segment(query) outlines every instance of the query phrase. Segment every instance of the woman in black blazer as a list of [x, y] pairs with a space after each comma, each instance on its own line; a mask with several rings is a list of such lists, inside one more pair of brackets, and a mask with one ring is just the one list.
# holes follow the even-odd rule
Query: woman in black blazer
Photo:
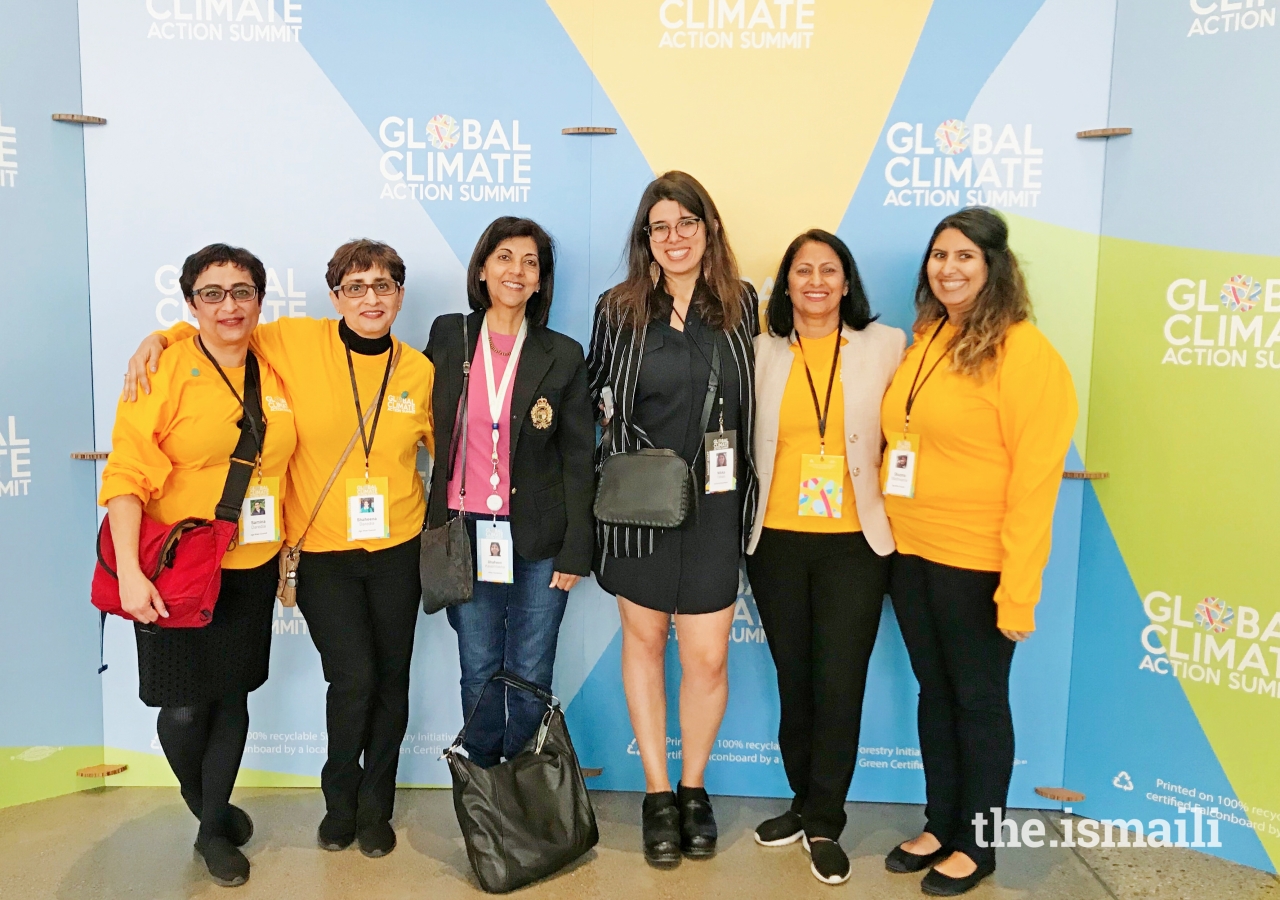
[[[594, 429], [583, 350], [575, 340], [545, 327], [554, 291], [554, 249], [550, 236], [532, 220], [501, 216], [486, 229], [476, 245], [468, 268], [468, 301], [473, 312], [465, 317], [461, 314], [445, 314], [434, 321], [425, 353], [437, 369], [432, 398], [436, 422], [436, 450], [427, 515], [429, 528], [464, 513], [478, 565], [472, 601], [446, 611], [459, 640], [463, 716], [474, 714], [464, 745], [471, 759], [486, 768], [518, 754], [536, 731], [545, 709], [534, 697], [499, 683], [483, 690], [494, 672], [504, 669], [550, 690], [558, 633], [569, 591], [591, 569]], [[462, 441], [464, 363], [469, 364], [464, 451]]]
[[[696, 507], [678, 529], [599, 525], [597, 583], [617, 597], [621, 621], [623, 683], [646, 783], [642, 830], [646, 861], [658, 867], [675, 866], [683, 856], [703, 859], [715, 853], [718, 832], [703, 777], [728, 700], [727, 656], [742, 555], [755, 510], [757, 486], [753, 460], [754, 358], [751, 340], [759, 331], [756, 293], [741, 279], [719, 213], [703, 186], [687, 173], [672, 171], [653, 180], [642, 195], [627, 244], [627, 279], [604, 294], [597, 303], [588, 365], [593, 399], [613, 438], [609, 454], [650, 447], [675, 450], [692, 467], [699, 490]], [[681, 781], [673, 793], [668, 776], [665, 654], [673, 615], [683, 676], [680, 689]], [[729, 442], [736, 436], [735, 453], [715, 447], [712, 458], [714, 483], [707, 481], [706, 439]], [[718, 459], [733, 462], [714, 472]]]

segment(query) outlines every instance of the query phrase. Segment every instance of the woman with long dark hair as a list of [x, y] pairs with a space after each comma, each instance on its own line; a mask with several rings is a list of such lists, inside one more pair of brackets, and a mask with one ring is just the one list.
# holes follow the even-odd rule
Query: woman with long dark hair
[[[759, 331], [756, 294], [740, 277], [721, 218], [706, 190], [690, 175], [672, 170], [649, 183], [642, 196], [627, 240], [627, 278], [601, 296], [596, 307], [588, 361], [593, 399], [610, 436], [607, 454], [654, 447], [674, 450], [692, 467], [697, 505], [678, 529], [597, 525], [597, 573], [599, 585], [617, 596], [623, 632], [622, 661], [624, 689], [646, 781], [643, 821], [645, 857], [653, 866], [672, 867], [684, 856], [704, 859], [714, 855], [718, 831], [702, 778], [726, 707], [728, 642], [745, 540], [750, 533], [757, 489], [752, 459], [754, 356], [751, 341]], [[680, 705], [682, 775], [677, 793], [671, 790], [667, 765], [665, 653], [672, 617], [677, 631], [682, 673]], [[723, 456], [706, 460], [713, 434]]]
[[[434, 320], [425, 354], [437, 367], [433, 395], [439, 456], [433, 469], [427, 525], [437, 528], [456, 515], [464, 515], [478, 562], [471, 602], [446, 609], [459, 645], [463, 715], [471, 717], [464, 746], [470, 758], [486, 769], [518, 754], [537, 730], [546, 707], [526, 692], [488, 681], [503, 669], [550, 691], [559, 629], [570, 589], [590, 570], [593, 547], [591, 504], [594, 431], [583, 350], [576, 340], [546, 327], [553, 297], [555, 256], [552, 238], [533, 220], [504, 216], [489, 225], [476, 243], [467, 273], [469, 314], [450, 313]], [[465, 453], [460, 445], [464, 361], [470, 362]]]
[[777, 673], [781, 711], [779, 746], [793, 796], [789, 811], [761, 823], [755, 833], [756, 843], [774, 848], [803, 840], [810, 853], [811, 873], [825, 884], [839, 884], [850, 878], [850, 864], [838, 841], [846, 821], [844, 803], [854, 773], [867, 671], [878, 628], [894, 545], [879, 483], [881, 401], [901, 359], [906, 337], [901, 330], [876, 323], [851, 253], [840, 237], [815, 228], [797, 237], [786, 250], [777, 274], [767, 313], [769, 332], [756, 338], [756, 408], [755, 457], [761, 476], [760, 506], [748, 548], [747, 570]]
[[1034, 631], [1034, 614], [1049, 553], [1054, 508], [1078, 409], [1069, 370], [1045, 336], [1031, 322], [1031, 302], [1002, 217], [985, 208], [968, 208], [944, 218], [932, 233], [918, 276], [914, 341], [883, 400], [881, 418], [885, 436], [884, 495], [898, 553], [892, 564], [890, 593], [919, 688], [918, 728], [926, 782], [926, 825], [922, 834], [893, 849], [885, 861], [890, 872], [915, 872], [933, 866], [921, 885], [926, 893], [948, 897], [966, 892], [996, 869], [992, 819], [1005, 805], [1014, 762], [1014, 735], [1009, 699], [1009, 678], [1014, 649]]

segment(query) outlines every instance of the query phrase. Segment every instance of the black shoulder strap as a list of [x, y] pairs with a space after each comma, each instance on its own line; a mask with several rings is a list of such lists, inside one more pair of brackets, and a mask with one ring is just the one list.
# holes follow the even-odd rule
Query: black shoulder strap
[[230, 465], [222, 494], [216, 508], [216, 518], [223, 521], [235, 522], [239, 520], [244, 499], [259, 456], [265, 443], [266, 422], [263, 414], [259, 366], [253, 352], [247, 353], [244, 392], [244, 415], [239, 424], [241, 437], [231, 455]]
[[469, 348], [469, 331], [466, 313], [462, 317], [463, 342], [462, 347], [462, 367], [463, 377], [461, 394], [455, 420], [446, 470], [446, 485], [452, 479], [459, 442], [462, 449], [463, 481], [459, 488], [465, 497], [465, 482], [466, 434], [468, 418], [469, 384], [469, 377], [471, 362]]
[[721, 369], [719, 334], [716, 334], [713, 344], [713, 349], [710, 374], [701, 417], [701, 427], [700, 434], [706, 434], [714, 404], [718, 393]]

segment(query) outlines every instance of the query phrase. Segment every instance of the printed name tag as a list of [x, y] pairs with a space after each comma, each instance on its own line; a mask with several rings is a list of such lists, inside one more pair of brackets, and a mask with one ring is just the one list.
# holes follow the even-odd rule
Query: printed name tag
[[512, 543], [509, 522], [477, 520], [477, 531], [476, 555], [477, 563], [477, 579], [484, 582], [501, 583], [513, 583], [513, 568]]
[[883, 466], [884, 480], [883, 494], [890, 496], [896, 496], [910, 499], [914, 497], [916, 474], [916, 466], [920, 443], [920, 436], [915, 434], [889, 433]]
[[843, 488], [845, 469], [845, 457], [840, 455], [801, 454], [798, 515], [837, 518], [842, 518]]
[[258, 543], [277, 542], [281, 539], [280, 534], [279, 481], [278, 477], [265, 477], [258, 481], [254, 481], [247, 490], [243, 505], [239, 523], [240, 527], [239, 541], [241, 545]]
[[346, 479], [348, 541], [390, 538], [386, 505], [388, 493], [388, 479], [384, 477], [366, 479], [359, 477]]
[[710, 494], [736, 490], [736, 430], [706, 434], [704, 440], [704, 447], [706, 455], [706, 472], [705, 493]]

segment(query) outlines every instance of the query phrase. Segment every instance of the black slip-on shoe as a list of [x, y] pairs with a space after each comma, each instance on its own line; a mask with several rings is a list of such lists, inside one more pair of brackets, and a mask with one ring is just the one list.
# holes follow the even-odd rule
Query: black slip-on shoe
[[949, 854], [945, 847], [941, 847], [937, 850], [928, 854], [915, 854], [905, 850], [900, 846], [896, 846], [887, 856], [885, 860], [885, 868], [890, 872], [902, 874], [917, 873], [927, 868], [935, 862]]
[[656, 868], [673, 868], [681, 862], [681, 816], [673, 791], [646, 794], [642, 806], [642, 828], [644, 855], [647, 862]]
[[803, 835], [802, 818], [796, 813], [789, 810], [781, 815], [767, 820], [761, 823], [754, 832], [754, 838], [757, 844], [766, 847], [777, 847], [789, 845], [800, 840]]
[[994, 861], [979, 863], [974, 872], [962, 878], [956, 878], [945, 875], [932, 868], [925, 876], [921, 884], [922, 892], [928, 895], [943, 897], [950, 897], [959, 896], [969, 891], [985, 878], [993, 873], [996, 867]]
[[694, 788], [678, 785], [677, 798], [680, 815], [680, 844], [681, 852], [690, 859], [706, 859], [715, 855], [718, 836], [718, 830], [709, 797], [704, 788]]
[[224, 887], [236, 887], [246, 883], [250, 874], [250, 864], [246, 857], [225, 837], [221, 835], [206, 839], [197, 838], [195, 845], [196, 853], [203, 858], [211, 879], [217, 884]]
[[358, 827], [356, 836], [360, 851], [365, 856], [371, 858], [378, 858], [386, 856], [395, 849], [397, 842], [395, 831], [388, 822], [379, 822]]
[[317, 842], [320, 847], [329, 851], [343, 851], [355, 840], [356, 830], [354, 822], [339, 819], [330, 814], [326, 814], [319, 826], [317, 832]]
[[836, 840], [821, 839], [809, 841], [811, 865], [810, 869], [815, 878], [824, 884], [837, 885], [846, 882], [851, 876], [851, 867], [847, 856]]

